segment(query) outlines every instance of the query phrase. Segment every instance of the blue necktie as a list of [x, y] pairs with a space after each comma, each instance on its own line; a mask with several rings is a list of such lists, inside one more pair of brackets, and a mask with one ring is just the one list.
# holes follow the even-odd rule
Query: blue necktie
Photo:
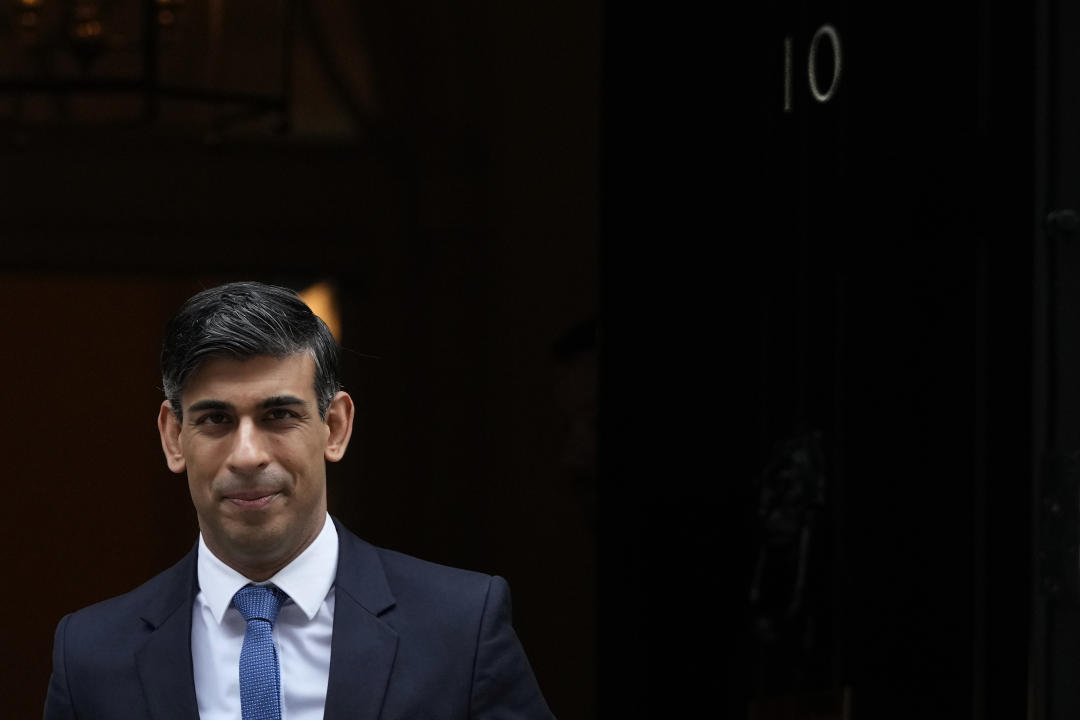
[[239, 679], [242, 713], [242, 720], [281, 720], [280, 685], [280, 672], [277, 651], [273, 641], [272, 629], [280, 608], [287, 596], [277, 587], [267, 585], [259, 586], [249, 585], [240, 589], [233, 597], [232, 604], [241, 612], [247, 623], [239, 664]]

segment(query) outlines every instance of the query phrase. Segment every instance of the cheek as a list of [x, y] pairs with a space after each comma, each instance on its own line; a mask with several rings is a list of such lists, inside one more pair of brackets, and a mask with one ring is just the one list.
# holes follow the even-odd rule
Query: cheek
[[275, 460], [284, 467], [300, 475], [309, 475], [316, 463], [322, 459], [322, 451], [317, 449], [317, 443], [315, 437], [277, 437], [271, 445], [271, 451]]
[[187, 475], [189, 490], [193, 500], [197, 501], [209, 494], [211, 484], [198, 465], [188, 462]]
[[216, 445], [203, 443], [189, 443], [183, 447], [184, 456], [187, 468], [188, 481], [194, 491], [197, 486], [207, 484], [215, 475], [225, 456], [222, 447]]

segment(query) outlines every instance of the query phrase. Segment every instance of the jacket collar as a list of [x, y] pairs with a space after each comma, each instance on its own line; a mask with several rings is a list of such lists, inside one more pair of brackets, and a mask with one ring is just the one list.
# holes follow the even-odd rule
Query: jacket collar
[[380, 559], [374, 547], [356, 537], [333, 518], [339, 533], [339, 558], [335, 589], [334, 626], [328, 687], [324, 718], [328, 720], [376, 720], [381, 709], [396, 655], [399, 635], [382, 619], [395, 603]]
[[195, 547], [169, 572], [163, 575], [163, 588], [152, 597], [140, 616], [148, 632], [147, 639], [135, 656], [137, 670], [153, 720], [190, 720], [198, 718], [190, 646], [193, 600], [197, 593], [196, 548]]

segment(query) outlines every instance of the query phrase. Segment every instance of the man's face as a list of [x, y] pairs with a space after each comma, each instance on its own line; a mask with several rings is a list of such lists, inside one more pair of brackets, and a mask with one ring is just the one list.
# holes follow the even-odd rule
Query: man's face
[[182, 421], [178, 421], [164, 402], [158, 420], [167, 461], [173, 472], [187, 472], [189, 488], [204, 539], [211, 550], [228, 565], [255, 580], [264, 580], [297, 556], [320, 533], [326, 513], [325, 461], [341, 459], [347, 444], [352, 422], [352, 404], [346, 393], [338, 393], [324, 421], [319, 415], [314, 387], [314, 360], [306, 351], [282, 358], [260, 356], [245, 360], [214, 358], [207, 360], [190, 376], [181, 395]]

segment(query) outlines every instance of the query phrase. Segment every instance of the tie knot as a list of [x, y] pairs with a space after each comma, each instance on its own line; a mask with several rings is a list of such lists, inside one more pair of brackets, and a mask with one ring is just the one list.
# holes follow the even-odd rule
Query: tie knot
[[257, 619], [264, 620], [272, 626], [286, 597], [285, 593], [275, 586], [271, 585], [247, 585], [236, 592], [232, 600], [232, 605], [238, 609], [246, 621]]

